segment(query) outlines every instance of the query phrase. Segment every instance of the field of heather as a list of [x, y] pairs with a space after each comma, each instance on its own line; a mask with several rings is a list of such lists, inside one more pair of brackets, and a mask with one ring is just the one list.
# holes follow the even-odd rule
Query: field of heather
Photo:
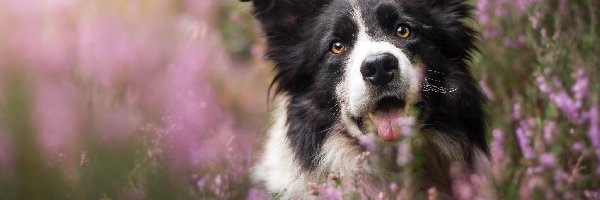
[[[260, 153], [270, 121], [267, 92], [272, 74], [272, 63], [264, 61], [265, 43], [257, 23], [250, 14], [250, 5], [233, 0], [106, 0], [102, 1], [76, 0], [1, 0], [0, 5], [0, 199], [270, 199], [278, 196], [269, 195], [249, 178], [249, 169]], [[467, 22], [480, 31], [479, 52], [473, 52], [472, 72], [486, 96], [487, 134], [491, 149], [492, 177], [466, 176], [459, 170], [452, 170], [454, 198], [462, 199], [600, 199], [600, 81], [600, 35], [600, 0], [475, 0], [469, 2], [474, 6], [473, 19]], [[371, 153], [363, 158], [383, 160], [388, 151], [398, 152], [398, 157], [385, 163], [395, 170], [391, 181], [375, 199], [435, 199], [436, 191], [420, 192], [413, 190], [419, 183], [420, 150], [411, 148], [422, 139], [414, 127], [406, 127], [414, 132], [396, 144], [384, 144], [371, 133], [361, 140]], [[367, 199], [360, 189], [360, 181], [347, 181], [332, 174], [327, 183], [315, 183], [308, 186], [317, 199]]]

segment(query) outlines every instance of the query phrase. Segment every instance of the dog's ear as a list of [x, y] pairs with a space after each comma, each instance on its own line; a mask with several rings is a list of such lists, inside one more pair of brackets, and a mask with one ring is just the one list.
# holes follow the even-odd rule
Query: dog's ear
[[429, 0], [427, 6], [429, 11], [434, 18], [440, 31], [436, 31], [443, 34], [438, 43], [442, 44], [442, 49], [447, 56], [457, 59], [469, 59], [469, 51], [477, 49], [474, 44], [478, 34], [475, 30], [465, 23], [465, 20], [473, 18], [472, 17], [473, 6], [469, 5], [466, 0]]
[[471, 11], [473, 7], [467, 3], [469, 2], [465, 0], [429, 0], [429, 6], [432, 8], [441, 9], [442, 12], [446, 12], [446, 14], [450, 14], [452, 15], [447, 15], [444, 17], [448, 17], [453, 20], [457, 20], [462, 18], [466, 18], [470, 17]]
[[267, 39], [267, 53], [266, 57], [271, 60], [275, 61], [275, 76], [271, 86], [277, 86], [275, 89], [276, 94], [284, 91], [291, 92], [298, 91], [310, 84], [311, 70], [302, 67], [306, 65], [308, 58], [304, 48], [297, 48], [304, 42], [310, 42], [305, 37], [311, 27], [309, 23], [315, 19], [321, 11], [331, 0], [241, 0], [244, 1], [251, 1], [253, 6], [253, 15], [260, 21], [262, 29]]
[[260, 22], [270, 44], [282, 45], [278, 43], [283, 43], [296, 41], [300, 35], [301, 28], [306, 25], [307, 21], [308, 21], [316, 16], [323, 6], [327, 4], [330, 0], [240, 0], [243, 1], [251, 1], [253, 5], [253, 13]]

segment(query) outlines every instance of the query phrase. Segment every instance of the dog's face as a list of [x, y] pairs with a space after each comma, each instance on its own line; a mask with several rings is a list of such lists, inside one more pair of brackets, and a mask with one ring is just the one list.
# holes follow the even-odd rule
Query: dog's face
[[427, 26], [411, 17], [408, 6], [398, 1], [366, 1], [353, 0], [349, 1], [335, 1], [325, 8], [324, 13], [336, 13], [333, 15], [321, 14], [316, 23], [320, 25], [319, 29], [327, 30], [326, 34], [312, 35], [329, 45], [329, 50], [324, 57], [325, 67], [334, 68], [341, 72], [341, 77], [331, 80], [335, 86], [335, 95], [340, 107], [341, 117], [352, 135], [359, 136], [362, 132], [362, 121], [368, 118], [372, 120], [380, 137], [385, 140], [394, 140], [399, 134], [394, 125], [401, 114], [406, 113], [407, 108], [419, 100], [419, 90], [422, 77], [422, 68], [414, 61], [418, 51], [415, 46], [424, 39], [420, 32], [426, 31]]
[[402, 115], [406, 114], [409, 108], [427, 100], [423, 95], [425, 80], [432, 80], [441, 88], [460, 88], [460, 81], [454, 81], [448, 76], [426, 79], [441, 74], [445, 75], [457, 69], [464, 71], [464, 60], [472, 47], [473, 31], [464, 25], [460, 20], [468, 15], [469, 6], [458, 0], [321, 0], [254, 0], [255, 13], [262, 24], [268, 39], [269, 57], [275, 61], [277, 75], [275, 79], [280, 91], [287, 93], [294, 98], [316, 103], [309, 108], [331, 110], [323, 118], [337, 116], [347, 128], [350, 135], [359, 136], [364, 130], [363, 120], [371, 119], [379, 135], [383, 140], [395, 140], [399, 134], [394, 125]]

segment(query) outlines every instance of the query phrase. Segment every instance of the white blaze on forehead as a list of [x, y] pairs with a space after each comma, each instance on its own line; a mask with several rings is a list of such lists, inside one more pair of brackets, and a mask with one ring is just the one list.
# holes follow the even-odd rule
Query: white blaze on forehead
[[389, 86], [396, 89], [388, 95], [401, 95], [401, 97], [406, 98], [407, 102], [412, 102], [418, 94], [419, 87], [420, 73], [415, 69], [406, 55], [403, 51], [389, 42], [378, 40], [369, 36], [367, 27], [357, 0], [349, 0], [353, 10], [351, 13], [355, 22], [358, 27], [358, 31], [355, 43], [350, 54], [345, 71], [344, 80], [337, 89], [338, 96], [340, 96], [342, 105], [345, 112], [352, 116], [357, 117], [365, 115], [371, 105], [378, 98], [370, 89], [369, 83], [365, 82], [360, 71], [363, 61], [370, 56], [386, 53], [390, 53], [397, 58], [399, 66], [399, 71], [392, 81]]

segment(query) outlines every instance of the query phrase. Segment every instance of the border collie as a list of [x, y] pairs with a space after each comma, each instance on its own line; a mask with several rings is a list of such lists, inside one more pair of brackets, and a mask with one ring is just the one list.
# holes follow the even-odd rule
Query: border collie
[[471, 7], [462, 0], [252, 0], [254, 16], [259, 20], [267, 40], [267, 58], [274, 62], [277, 106], [273, 114], [274, 122], [269, 131], [264, 151], [252, 173], [254, 179], [264, 183], [269, 192], [281, 194], [285, 198], [308, 198], [307, 186], [309, 182], [317, 183], [325, 180], [328, 174], [335, 173], [347, 176], [368, 176], [379, 173], [371, 167], [359, 167], [357, 158], [364, 150], [357, 139], [367, 132], [365, 123], [372, 122], [381, 140], [390, 141], [398, 139], [400, 134], [396, 126], [400, 118], [407, 115], [409, 109], [418, 109], [417, 125], [426, 142], [424, 146], [425, 158], [424, 168], [428, 187], [434, 187], [443, 192], [450, 192], [450, 182], [448, 172], [450, 163], [459, 163], [474, 172], [487, 170], [489, 166], [487, 145], [484, 132], [483, 98], [471, 75], [467, 65], [470, 59], [470, 52], [476, 49], [474, 43], [478, 34], [462, 20], [470, 17]]

